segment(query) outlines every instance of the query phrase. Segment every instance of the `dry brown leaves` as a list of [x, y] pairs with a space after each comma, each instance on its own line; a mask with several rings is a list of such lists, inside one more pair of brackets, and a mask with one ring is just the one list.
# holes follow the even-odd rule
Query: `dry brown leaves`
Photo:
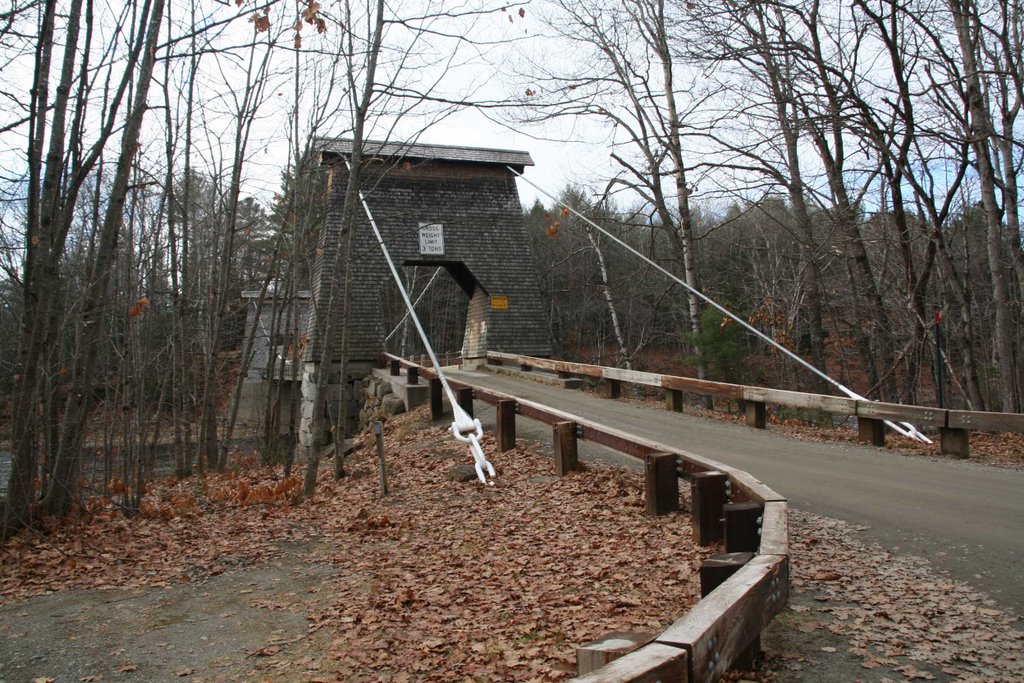
[[124, 518], [110, 500], [91, 500], [87, 513], [76, 519], [66, 521], [49, 532], [27, 531], [7, 542], [0, 550], [0, 604], [60, 590], [119, 587], [166, 586], [171, 581], [198, 579], [261, 560], [276, 552], [276, 541], [304, 537], [305, 532], [289, 520], [298, 488], [297, 479], [281, 480], [270, 469], [255, 469], [177, 482], [165, 481], [149, 486], [138, 517]]
[[310, 639], [253, 656], [261, 676], [298, 675], [304, 680], [560, 680], [575, 672], [574, 647], [614, 630], [660, 630], [686, 611], [700, 593], [697, 572], [703, 553], [692, 545], [689, 518], [679, 513], [655, 519], [644, 516], [642, 475], [596, 465], [558, 480], [550, 457], [523, 446], [499, 455], [490, 436], [482, 444], [500, 473], [494, 488], [448, 480], [451, 465], [472, 462], [467, 449], [446, 436], [445, 426], [422, 430], [423, 412], [392, 421], [385, 429], [389, 496], [381, 498], [372, 437], [358, 439], [344, 480], [335, 483], [324, 466], [315, 499], [295, 505], [292, 484], [282, 484], [266, 469], [155, 486], [146, 498], [152, 516], [127, 520], [104, 511], [44, 536], [24, 536], [1, 549], [0, 597], [6, 602], [67, 588], [161, 585], [180, 580], [193, 580], [272, 557], [282, 541], [311, 539], [308, 561], [333, 561], [339, 575], [321, 590], [333, 595], [333, 605], [310, 616]]
[[468, 453], [436, 427], [428, 435], [436, 442], [399, 451], [400, 443], [387, 439], [390, 498], [380, 499], [373, 450], [362, 447], [351, 460], [352, 477], [321, 496], [321, 528], [337, 546], [333, 557], [343, 571], [330, 590], [336, 595], [334, 607], [315, 618], [314, 629], [330, 629], [329, 658], [318, 670], [344, 680], [411, 676], [417, 680], [559, 680], [575, 670], [574, 647], [612, 630], [656, 630], [664, 627], [697, 599], [696, 571], [702, 556], [691, 544], [688, 518], [675, 515], [654, 519], [644, 517], [640, 475], [595, 466], [561, 480], [550, 477], [552, 461], [525, 447], [496, 455], [491, 437], [484, 438], [484, 447], [499, 471], [496, 488], [448, 481], [444, 475], [451, 464], [467, 462]]
[[813, 613], [815, 618], [804, 623], [800, 629], [825, 629], [847, 641], [849, 654], [859, 658], [864, 669], [871, 670], [884, 667], [898, 672], [908, 679], [932, 680], [936, 678], [928, 669], [942, 672], [959, 680], [1024, 680], [1024, 634], [1011, 626], [1017, 618], [996, 607], [995, 603], [966, 584], [947, 578], [923, 559], [893, 555], [876, 545], [867, 545], [854, 538], [858, 528], [843, 522], [791, 510], [792, 590], [810, 595], [818, 606], [793, 605], [792, 610]]

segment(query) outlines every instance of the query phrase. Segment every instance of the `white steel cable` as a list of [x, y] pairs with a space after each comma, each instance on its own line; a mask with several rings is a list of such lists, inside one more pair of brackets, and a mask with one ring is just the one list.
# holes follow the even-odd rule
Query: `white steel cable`
[[[482, 483], [494, 486], [493, 477], [497, 476], [493, 466], [486, 458], [478, 440], [484, 435], [480, 419], [470, 417], [459, 404], [451, 388], [417, 315], [367, 203], [364, 195], [360, 189], [359, 197], [365, 213], [414, 324], [428, 353], [436, 373], [448, 397], [453, 413], [454, 419], [451, 426], [451, 432], [458, 441], [468, 444], [474, 459], [475, 472]], [[352, 171], [350, 162], [345, 160], [350, 174]]]
[[[616, 243], [647, 263], [733, 320], [805, 368], [832, 385], [852, 399], [871, 402], [871, 400], [860, 395], [829, 376], [769, 337], [707, 296], [650, 259], [588, 218], [572, 207], [560, 201], [510, 166], [507, 166], [508, 170], [550, 199], [575, 215]], [[931, 440], [919, 431], [910, 423], [904, 422], [897, 424], [885, 419], [886, 424], [902, 435], [930, 444]]]

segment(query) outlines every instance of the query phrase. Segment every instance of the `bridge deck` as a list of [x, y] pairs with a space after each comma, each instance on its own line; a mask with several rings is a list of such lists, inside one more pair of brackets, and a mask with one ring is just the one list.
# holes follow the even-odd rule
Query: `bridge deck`
[[634, 402], [611, 400], [514, 377], [484, 372], [451, 372], [451, 376], [461, 382], [515, 395], [693, 452], [748, 472], [789, 498], [792, 506], [869, 527], [864, 534], [895, 552], [928, 558], [937, 566], [989, 593], [992, 597], [1019, 614], [1024, 614], [1024, 472], [986, 467], [968, 462], [901, 456], [880, 449], [844, 443], [801, 442], [773, 433], [672, 412]]

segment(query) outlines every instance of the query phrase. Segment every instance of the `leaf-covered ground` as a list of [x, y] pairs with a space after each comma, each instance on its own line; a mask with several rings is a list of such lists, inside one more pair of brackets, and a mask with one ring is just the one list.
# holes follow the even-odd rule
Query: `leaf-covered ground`
[[[274, 561], [284, 545], [302, 548], [308, 563], [331, 563], [337, 570], [319, 586], [316, 603], [270, 599], [263, 605], [251, 590], [239, 600], [271, 611], [304, 612], [309, 630], [300, 639], [237, 652], [256, 674], [271, 680], [559, 680], [575, 671], [574, 647], [612, 630], [661, 630], [698, 598], [697, 568], [704, 555], [692, 546], [689, 517], [680, 513], [654, 519], [644, 516], [641, 475], [594, 464], [563, 479], [554, 478], [551, 458], [525, 446], [496, 455], [490, 436], [483, 443], [500, 473], [495, 488], [453, 481], [447, 476], [452, 465], [469, 462], [467, 450], [446, 437], [444, 425], [421, 431], [422, 412], [388, 424], [386, 445], [389, 497], [380, 496], [376, 453], [369, 435], [358, 440], [344, 481], [332, 482], [324, 466], [316, 498], [297, 505], [298, 479], [276, 480], [271, 469], [248, 468], [229, 475], [151, 486], [140, 517], [125, 520], [98, 501], [80, 522], [55, 528], [47, 536], [27, 534], [6, 545], [0, 555], [0, 598], [31, 615], [31, 596], [71, 589], [174, 586], [190, 581], [200, 584], [228, 570]], [[178, 667], [193, 679], [222, 680], [239, 676], [237, 667], [208, 671]]]
[[[446, 436], [444, 426], [425, 428], [422, 412], [387, 424], [388, 496], [381, 497], [371, 437], [358, 439], [347, 479], [334, 483], [324, 467], [316, 499], [297, 505], [298, 479], [280, 480], [279, 471], [249, 467], [227, 475], [152, 485], [140, 516], [127, 521], [99, 500], [80, 521], [10, 541], [0, 552], [0, 680], [54, 679], [59, 681], [250, 680], [291, 681], [559, 680], [572, 674], [575, 647], [611, 630], [660, 630], [695, 601], [700, 553], [690, 545], [689, 517], [680, 514], [652, 520], [643, 515], [640, 475], [594, 464], [564, 479], [553, 478], [551, 459], [534, 443], [497, 455], [489, 438], [484, 445], [500, 471], [496, 488], [448, 480], [451, 465], [469, 463], [467, 452]], [[898, 556], [861, 539], [859, 527], [791, 510], [792, 603], [772, 624], [762, 640], [769, 657], [765, 668], [742, 675], [764, 681], [1024, 680], [1024, 635], [1012, 625], [1016, 617], [967, 585], [944, 576], [923, 559]]]
[[[763, 680], [803, 681], [830, 680], [894, 681], [907, 680], [970, 681], [1024, 681], [1024, 632], [1013, 627], [1018, 618], [969, 585], [946, 576], [921, 558], [894, 555], [875, 544], [865, 542], [857, 536], [863, 529], [841, 521], [792, 510], [790, 516], [792, 566], [790, 606], [771, 627], [772, 638], [766, 639], [769, 660], [758, 677]], [[836, 670], [844, 672], [837, 677], [824, 673]]]

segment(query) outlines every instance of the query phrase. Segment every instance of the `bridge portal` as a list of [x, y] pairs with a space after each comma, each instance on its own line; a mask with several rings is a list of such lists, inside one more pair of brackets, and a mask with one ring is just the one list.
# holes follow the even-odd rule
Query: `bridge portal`
[[[522, 210], [512, 168], [520, 172], [533, 161], [527, 152], [437, 145], [365, 142], [362, 190], [396, 265], [441, 266], [466, 296], [450, 304], [468, 307], [461, 354], [467, 365], [482, 361], [490, 349], [543, 357], [550, 356], [548, 325], [540, 295], [536, 266], [522, 219]], [[359, 209], [351, 261], [342, 253], [340, 263], [352, 262], [352, 291], [348, 377], [331, 379], [336, 399], [341, 398], [341, 390], [366, 375], [384, 349], [384, 340], [390, 331], [381, 304], [393, 280], [363, 212]], [[315, 261], [305, 363], [304, 383], [311, 379], [325, 342], [322, 327], [317, 325], [317, 312], [326, 310], [333, 280], [339, 277], [339, 292], [345, 275], [330, 268], [346, 241], [342, 233], [342, 212], [348, 173], [345, 161], [352, 153], [352, 141], [341, 139], [318, 140], [322, 163], [328, 166], [330, 204]], [[303, 425], [308, 424], [314, 406], [303, 403]], [[346, 413], [351, 415], [356, 395], [349, 390]]]

